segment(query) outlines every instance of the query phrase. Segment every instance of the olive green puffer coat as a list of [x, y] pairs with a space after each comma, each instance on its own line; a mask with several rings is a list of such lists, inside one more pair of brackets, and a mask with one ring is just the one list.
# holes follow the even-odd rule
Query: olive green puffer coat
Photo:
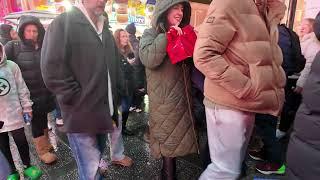
[[[146, 66], [147, 85], [149, 100], [150, 118], [149, 116], [150, 128], [150, 145], [152, 155], [156, 158], [160, 158], [161, 156], [170, 157], [184, 156], [188, 154], [197, 152], [197, 142], [193, 124], [191, 109], [189, 107], [188, 99], [190, 99], [190, 68], [185, 64], [180, 64], [172, 65], [167, 55], [166, 51], [167, 39], [165, 33], [159, 33], [155, 30], [158, 25], [158, 21], [162, 14], [166, 12], [172, 6], [179, 3], [185, 3], [183, 23], [187, 25], [190, 21], [190, 14], [191, 10], [189, 2], [186, 0], [159, 0], [156, 5], [153, 22], [153, 28], [145, 30], [140, 42], [140, 54], [141, 62]], [[187, 81], [183, 81], [185, 77]]]

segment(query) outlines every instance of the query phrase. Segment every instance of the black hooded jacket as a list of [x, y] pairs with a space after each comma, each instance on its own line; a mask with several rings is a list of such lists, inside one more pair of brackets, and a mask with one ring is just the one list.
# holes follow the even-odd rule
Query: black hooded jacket
[[[45, 30], [39, 19], [33, 16], [22, 16], [19, 23], [18, 34], [21, 40], [17, 41], [11, 41], [6, 44], [5, 48], [6, 54], [8, 59], [13, 61], [17, 63], [22, 71], [22, 75], [29, 89], [31, 94], [31, 98], [34, 103], [33, 110], [36, 111], [49, 112], [54, 109], [54, 98], [46, 87], [42, 78], [40, 66], [41, 52], [42, 44], [45, 32]], [[31, 40], [26, 40], [24, 36], [24, 31], [27, 25], [31, 24], [36, 25], [38, 29], [38, 43], [39, 47], [37, 50]]]

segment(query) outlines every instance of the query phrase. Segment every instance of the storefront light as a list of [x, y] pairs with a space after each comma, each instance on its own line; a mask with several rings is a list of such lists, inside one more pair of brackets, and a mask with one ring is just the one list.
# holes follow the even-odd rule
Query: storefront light
[[113, 6], [115, 9], [115, 10], [119, 9], [119, 5], [118, 4], [114, 4]]
[[62, 4], [65, 8], [67, 12], [68, 11], [72, 9], [72, 3], [70, 1], [66, 0], [64, 0], [62, 3]]

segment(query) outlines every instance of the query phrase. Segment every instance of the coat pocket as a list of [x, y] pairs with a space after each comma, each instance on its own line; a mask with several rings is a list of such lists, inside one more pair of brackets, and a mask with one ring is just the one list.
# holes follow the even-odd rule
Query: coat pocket
[[64, 110], [68, 109], [69, 110], [74, 108], [80, 100], [81, 96], [81, 91], [80, 89], [75, 93], [71, 95], [64, 95], [62, 96], [58, 95], [57, 97], [59, 104], [62, 107], [60, 108]]

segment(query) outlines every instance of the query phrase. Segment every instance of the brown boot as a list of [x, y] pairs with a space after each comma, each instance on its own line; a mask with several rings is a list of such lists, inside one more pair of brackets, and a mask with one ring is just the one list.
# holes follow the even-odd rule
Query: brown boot
[[44, 136], [47, 137], [45, 138], [49, 140], [46, 141], [46, 145], [45, 145], [47, 150], [50, 152], [54, 151], [54, 147], [51, 145], [48, 132], [50, 131], [48, 129], [44, 129]]
[[46, 164], [50, 164], [54, 163], [57, 159], [57, 156], [54, 154], [49, 152], [48, 149], [47, 144], [49, 143], [47, 138], [45, 136], [41, 136], [37, 138], [35, 138], [33, 139], [36, 149], [37, 152], [40, 159]]

